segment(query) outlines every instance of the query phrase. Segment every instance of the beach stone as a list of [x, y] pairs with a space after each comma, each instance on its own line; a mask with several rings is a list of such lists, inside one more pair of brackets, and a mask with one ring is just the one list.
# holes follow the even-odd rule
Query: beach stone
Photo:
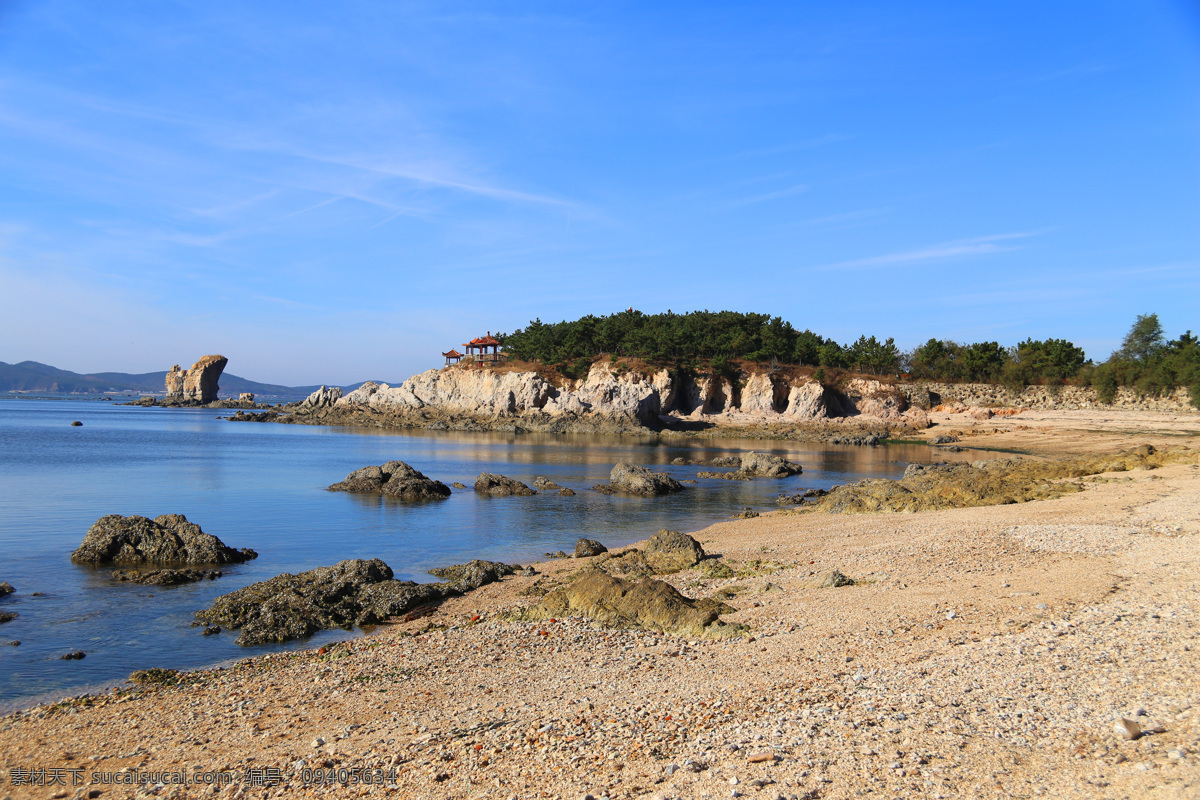
[[446, 580], [461, 592], [467, 592], [497, 581], [506, 576], [514, 574], [522, 568], [518, 565], [510, 565], [497, 562], [487, 561], [477, 559], [463, 564], [442, 568], [429, 569], [429, 573]]
[[685, 636], [712, 638], [735, 635], [741, 630], [718, 620], [722, 613], [733, 613], [734, 609], [716, 600], [690, 600], [665, 582], [650, 578], [635, 582], [614, 577], [600, 570], [586, 572], [569, 585], [549, 593], [528, 613], [535, 619], [581, 615], [609, 627], [634, 626]]
[[6, 582], [0, 582], [0, 597], [6, 596], [13, 593], [15, 590], [13, 586]]
[[1143, 732], [1140, 725], [1136, 722], [1127, 718], [1122, 717], [1117, 719], [1114, 723], [1114, 730], [1118, 737], [1127, 740], [1135, 740], [1141, 737]]
[[212, 606], [195, 614], [198, 620], [240, 630], [237, 644], [250, 645], [284, 641], [309, 635], [318, 630], [378, 623], [412, 609], [460, 593], [453, 584], [419, 584], [394, 580], [392, 570], [380, 559], [347, 559], [331, 566], [321, 567], [297, 574], [286, 573], [216, 598]]
[[837, 588], [845, 586], [853, 585], [855, 581], [838, 570], [835, 569], [825, 573], [811, 583], [817, 588]]
[[598, 555], [608, 552], [608, 548], [598, 541], [584, 538], [580, 538], [575, 544], [574, 558], [584, 558]]
[[703, 548], [693, 537], [680, 532], [662, 529], [650, 538], [644, 548], [645, 558], [655, 572], [662, 574], [677, 572], [694, 566], [706, 558]]
[[651, 496], [666, 494], [680, 491], [684, 488], [677, 480], [664, 473], [655, 473], [644, 467], [621, 462], [614, 466], [610, 473], [610, 483], [616, 490], [632, 494]]
[[520, 481], [499, 474], [483, 473], [476, 480], [474, 486], [475, 491], [493, 496], [507, 496], [511, 495], [526, 496], [537, 495], [536, 491]]
[[236, 550], [227, 546], [215, 536], [204, 533], [198, 525], [190, 522], [182, 514], [165, 514], [154, 519], [138, 516], [109, 515], [101, 518], [91, 526], [80, 546], [71, 555], [71, 562], [96, 565], [179, 564], [190, 565], [240, 563], [257, 557], [257, 553], [247, 548]]
[[440, 482], [429, 478], [405, 462], [394, 460], [379, 466], [367, 466], [350, 473], [343, 481], [327, 487], [331, 491], [343, 491], [355, 493], [378, 493], [403, 500], [427, 500], [442, 499], [451, 495], [451, 490]]

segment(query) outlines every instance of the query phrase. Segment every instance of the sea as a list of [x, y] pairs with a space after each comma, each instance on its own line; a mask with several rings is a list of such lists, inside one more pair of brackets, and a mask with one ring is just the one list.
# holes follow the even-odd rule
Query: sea
[[[222, 594], [285, 572], [294, 573], [351, 558], [381, 558], [401, 580], [436, 581], [426, 571], [475, 558], [525, 564], [557, 550], [572, 552], [577, 538], [595, 538], [611, 548], [643, 539], [663, 528], [692, 532], [746, 509], [772, 510], [778, 495], [876, 477], [899, 477], [910, 462], [925, 463], [942, 454], [923, 445], [831, 446], [813, 443], [730, 439], [669, 440], [561, 434], [406, 431], [225, 421], [228, 410], [137, 407], [121, 404], [131, 398], [82, 399], [75, 397], [0, 395], [0, 579], [16, 588], [0, 605], [19, 617], [0, 626], [0, 713], [123, 684], [133, 670], [154, 667], [192, 669], [283, 649], [308, 647], [362, 635], [362, 631], [328, 631], [293, 643], [246, 647], [235, 644], [236, 631], [204, 637], [193, 616]], [[177, 512], [234, 548], [249, 547], [260, 553], [256, 560], [223, 568], [223, 577], [173, 588], [114, 582], [108, 569], [74, 565], [69, 558], [95, 520], [109, 514], [154, 516]], [[481, 472], [500, 473], [530, 484], [539, 475], [576, 490], [577, 496], [487, 497], [466, 488], [441, 501], [407, 504], [378, 496], [330, 492], [326, 488], [359, 467], [399, 459], [447, 485], [457, 481], [470, 487]], [[645, 465], [685, 481], [705, 467], [669, 465], [674, 458], [706, 459], [752, 449], [775, 453], [802, 464], [803, 475], [745, 482], [702, 479], [676, 495], [648, 498], [591, 492], [620, 460]], [[62, 654], [83, 650], [83, 660], [62, 660]]]

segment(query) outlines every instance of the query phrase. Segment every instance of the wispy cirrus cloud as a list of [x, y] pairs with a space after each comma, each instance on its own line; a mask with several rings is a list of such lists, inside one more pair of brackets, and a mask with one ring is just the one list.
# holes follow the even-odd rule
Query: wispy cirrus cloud
[[870, 257], [826, 264], [814, 268], [820, 270], [851, 269], [869, 269], [901, 264], [930, 262], [989, 255], [1021, 249], [1019, 245], [1007, 244], [1013, 241], [1041, 235], [1042, 231], [1008, 233], [950, 241], [912, 250], [901, 251]]

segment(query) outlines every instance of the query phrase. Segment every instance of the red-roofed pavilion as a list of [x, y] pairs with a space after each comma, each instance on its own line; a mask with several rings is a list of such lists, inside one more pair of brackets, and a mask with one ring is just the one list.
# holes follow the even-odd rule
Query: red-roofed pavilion
[[496, 364], [502, 362], [504, 357], [500, 351], [501, 343], [491, 335], [490, 330], [485, 337], [478, 337], [467, 343], [463, 344], [467, 356], [471, 356], [477, 364]]
[[459, 362], [464, 355], [453, 349], [451, 351], [442, 353], [446, 360], [446, 366]]

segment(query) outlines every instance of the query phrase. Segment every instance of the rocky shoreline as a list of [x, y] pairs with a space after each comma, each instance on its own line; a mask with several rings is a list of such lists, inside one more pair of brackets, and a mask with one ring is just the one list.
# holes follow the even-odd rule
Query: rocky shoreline
[[[585, 542], [582, 558], [539, 564], [443, 602], [428, 616], [391, 621], [366, 637], [314, 650], [257, 656], [227, 668], [184, 673], [150, 669], [135, 675], [135, 687], [31, 709], [0, 719], [0, 760], [12, 767], [58, 766], [92, 772], [221, 770], [238, 777], [205, 795], [279, 797], [384, 793], [460, 798], [550, 796], [649, 798], [915, 796], [1190, 797], [1200, 786], [1200, 677], [1189, 665], [1200, 637], [1200, 450], [1185, 448], [1137, 450], [1117, 419], [1108, 439], [1127, 446], [1124, 454], [1049, 461], [1035, 474], [1008, 467], [984, 481], [997, 498], [1019, 486], [1072, 487], [1025, 502], [889, 513], [883, 506], [863, 513], [783, 512], [711, 526], [695, 535], [704, 558], [652, 578], [685, 599], [717, 602], [734, 636], [677, 635], [635, 627], [600, 627], [584, 618], [615, 605], [588, 601], [597, 588], [628, 594], [628, 572], [655, 551], [650, 542], [614, 555]], [[922, 485], [959, 486], [956, 472], [930, 470], [895, 482], [919, 495]], [[168, 784], [131, 787], [122, 796], [188, 797], [196, 791]], [[12, 798], [44, 796], [44, 787], [5, 786]], [[976, 443], [1008, 442], [1012, 433], [977, 434]], [[1055, 438], [1044, 431], [1026, 430], [1029, 441]]]

